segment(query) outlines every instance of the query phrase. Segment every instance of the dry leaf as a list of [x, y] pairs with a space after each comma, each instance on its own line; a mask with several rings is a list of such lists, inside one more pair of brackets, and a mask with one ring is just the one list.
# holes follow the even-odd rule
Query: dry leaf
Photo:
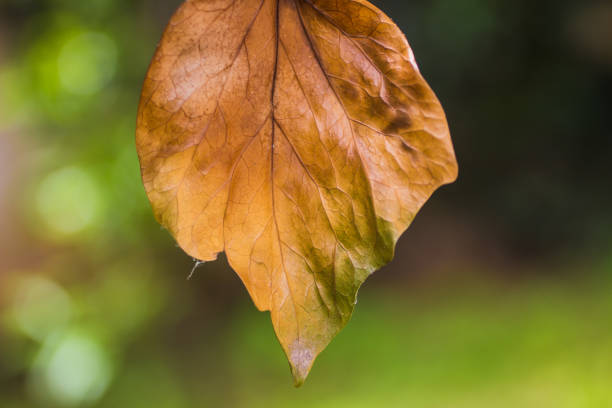
[[435, 189], [456, 179], [457, 166], [443, 109], [419, 72], [405, 37], [387, 16], [366, 0], [187, 0], [173, 16], [154, 57], [145, 82], [138, 116], [137, 143], [144, 184], [158, 221], [169, 230], [187, 254], [204, 261], [214, 260], [224, 249], [230, 264], [244, 283], [258, 309], [270, 311], [276, 334], [289, 360], [297, 386], [304, 382], [315, 358], [350, 319], [360, 286], [371, 273], [392, 260], [396, 241]]

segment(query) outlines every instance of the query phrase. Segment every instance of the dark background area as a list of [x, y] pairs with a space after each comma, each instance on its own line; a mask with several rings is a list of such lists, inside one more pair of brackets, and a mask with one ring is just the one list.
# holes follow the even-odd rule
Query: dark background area
[[366, 282], [352, 322], [320, 357], [305, 388], [295, 391], [267, 315], [256, 312], [241, 284], [224, 259], [199, 267], [192, 281], [185, 280], [194, 264], [155, 222], [141, 185], [133, 138], [140, 87], [162, 29], [179, 2], [174, 0], [0, 0], [0, 407], [64, 406], [139, 407], [243, 406], [388, 407], [612, 407], [612, 325], [612, 169], [612, 1], [443, 0], [375, 1], [405, 32], [422, 71], [446, 110], [460, 166], [459, 180], [436, 193], [398, 244], [396, 259]]

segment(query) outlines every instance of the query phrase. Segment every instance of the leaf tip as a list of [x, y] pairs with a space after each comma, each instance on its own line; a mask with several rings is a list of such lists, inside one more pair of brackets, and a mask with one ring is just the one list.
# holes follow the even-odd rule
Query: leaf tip
[[289, 360], [294, 380], [294, 386], [298, 388], [303, 385], [313, 365], [316, 355], [313, 350], [297, 340], [290, 348], [289, 353]]

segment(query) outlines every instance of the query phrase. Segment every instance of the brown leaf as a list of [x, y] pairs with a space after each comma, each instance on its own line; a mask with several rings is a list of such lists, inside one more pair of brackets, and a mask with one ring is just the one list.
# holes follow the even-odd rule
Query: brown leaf
[[145, 80], [138, 117], [137, 142], [144, 184], [158, 221], [170, 231], [187, 254], [204, 261], [214, 260], [225, 249], [229, 262], [244, 283], [258, 309], [270, 311], [276, 334], [289, 360], [297, 386], [304, 382], [315, 358], [350, 319], [360, 286], [371, 273], [392, 260], [396, 241], [436, 188], [456, 179], [457, 167], [443, 110], [419, 72], [406, 39], [389, 18], [366, 0], [187, 0], [172, 17]]

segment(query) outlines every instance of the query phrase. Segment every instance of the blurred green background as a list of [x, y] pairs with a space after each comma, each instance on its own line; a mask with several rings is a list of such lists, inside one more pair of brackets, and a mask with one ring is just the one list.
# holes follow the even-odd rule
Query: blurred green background
[[286, 361], [266, 315], [256, 311], [243, 287], [224, 259], [200, 267], [191, 281], [185, 280], [194, 264], [155, 222], [141, 185], [133, 138], [140, 87], [157, 41], [178, 0], [0, 0], [0, 408], [50, 407], [314, 407], [319, 408], [402, 407], [436, 408], [519, 407], [612, 407], [612, 5], [611, 1], [529, 0], [418, 0], [376, 1], [405, 31], [424, 73], [446, 108], [461, 169], [459, 182], [436, 193], [398, 244], [396, 259], [364, 284], [353, 320], [319, 358], [305, 387], [294, 390]]

